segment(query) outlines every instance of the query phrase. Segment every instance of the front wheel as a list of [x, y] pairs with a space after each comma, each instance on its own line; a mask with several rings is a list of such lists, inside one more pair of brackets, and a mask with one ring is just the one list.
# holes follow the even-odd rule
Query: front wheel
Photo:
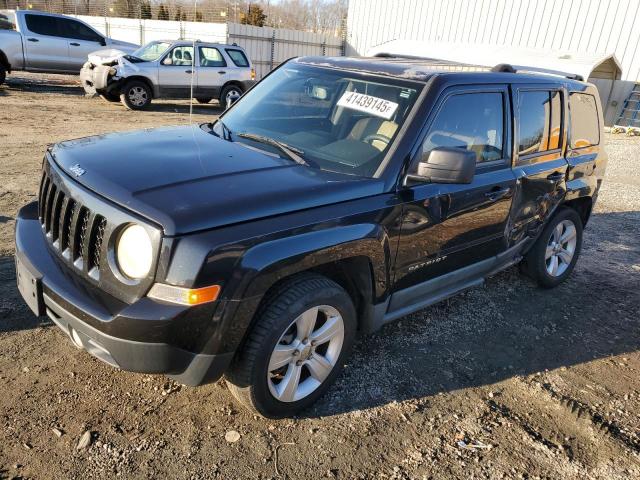
[[213, 99], [211, 98], [198, 97], [197, 99], [196, 97], [196, 101], [201, 104], [207, 104]]
[[141, 110], [147, 108], [150, 104], [152, 100], [152, 94], [151, 90], [147, 84], [141, 81], [134, 80], [127, 83], [122, 90], [120, 96], [120, 100], [128, 109], [135, 110]]
[[526, 255], [523, 266], [525, 273], [534, 279], [542, 288], [554, 288], [568, 278], [574, 268], [580, 253], [582, 244], [583, 225], [580, 217], [576, 211], [567, 207], [562, 207], [555, 216], [551, 219], [530, 251]]
[[317, 275], [305, 275], [284, 283], [268, 298], [244, 347], [238, 352], [227, 375], [227, 383], [232, 394], [249, 409], [265, 417], [274, 418], [290, 416], [310, 406], [323, 394], [339, 374], [352, 346], [356, 330], [356, 313], [349, 295], [339, 285], [325, 277]]

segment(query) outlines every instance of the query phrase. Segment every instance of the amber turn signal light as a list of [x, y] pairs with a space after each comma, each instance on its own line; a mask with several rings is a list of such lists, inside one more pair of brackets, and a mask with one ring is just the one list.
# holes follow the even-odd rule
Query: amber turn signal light
[[186, 288], [157, 283], [152, 287], [147, 296], [154, 299], [184, 305], [193, 306], [216, 301], [220, 292], [220, 285], [215, 285], [194, 289]]

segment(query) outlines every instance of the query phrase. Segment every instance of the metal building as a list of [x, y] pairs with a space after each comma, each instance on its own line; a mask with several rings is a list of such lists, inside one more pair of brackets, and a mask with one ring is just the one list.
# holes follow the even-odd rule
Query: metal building
[[605, 109], [605, 123], [614, 124], [626, 98], [640, 78], [640, 0], [382, 0], [350, 0], [347, 25], [347, 55], [364, 55], [373, 47], [392, 40], [403, 39], [454, 44], [472, 44], [489, 48], [497, 46], [536, 49], [557, 57], [584, 54], [606, 56], [613, 53], [620, 67], [620, 80], [604, 79], [598, 74], [588, 79], [598, 86]]

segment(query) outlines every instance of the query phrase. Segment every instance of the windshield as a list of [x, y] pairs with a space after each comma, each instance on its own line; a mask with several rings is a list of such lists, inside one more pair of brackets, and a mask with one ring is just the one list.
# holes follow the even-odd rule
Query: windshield
[[168, 49], [171, 44], [170, 42], [152, 42], [143, 46], [137, 50], [130, 55], [145, 61], [155, 61]]
[[338, 70], [293, 64], [281, 67], [266, 78], [238, 101], [214, 126], [214, 132], [224, 138], [245, 143], [284, 156], [280, 147], [263, 139], [274, 140], [293, 150], [307, 163], [316, 168], [355, 175], [372, 177], [376, 171], [414, 104], [421, 88], [418, 83], [368, 75], [364, 75]]

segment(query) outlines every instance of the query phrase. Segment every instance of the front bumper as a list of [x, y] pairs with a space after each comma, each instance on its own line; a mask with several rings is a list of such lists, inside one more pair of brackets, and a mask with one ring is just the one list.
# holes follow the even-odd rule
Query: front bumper
[[[33, 202], [21, 209], [17, 216], [15, 231], [17, 280], [20, 293], [36, 315], [46, 315], [68, 336], [77, 347], [84, 349], [102, 361], [127, 371], [166, 374], [183, 384], [194, 385], [215, 381], [221, 377], [233, 357], [233, 353], [193, 352], [173, 344], [171, 340], [180, 338], [176, 333], [176, 328], [188, 331], [190, 310], [186, 307], [157, 302], [145, 297], [130, 305], [120, 303], [115, 307], [88, 286], [83, 284], [62, 266], [50, 252], [38, 218], [37, 203]], [[212, 319], [214, 307], [210, 306], [202, 314]], [[149, 338], [157, 340], [152, 342], [144, 341], [145, 330]], [[127, 338], [124, 332], [129, 332], [136, 338]]]
[[80, 72], [80, 82], [87, 96], [92, 96], [99, 94], [112, 93], [119, 89], [120, 81], [114, 81], [112, 76], [109, 73], [112, 67], [104, 65], [94, 65], [89, 62], [86, 62]]

